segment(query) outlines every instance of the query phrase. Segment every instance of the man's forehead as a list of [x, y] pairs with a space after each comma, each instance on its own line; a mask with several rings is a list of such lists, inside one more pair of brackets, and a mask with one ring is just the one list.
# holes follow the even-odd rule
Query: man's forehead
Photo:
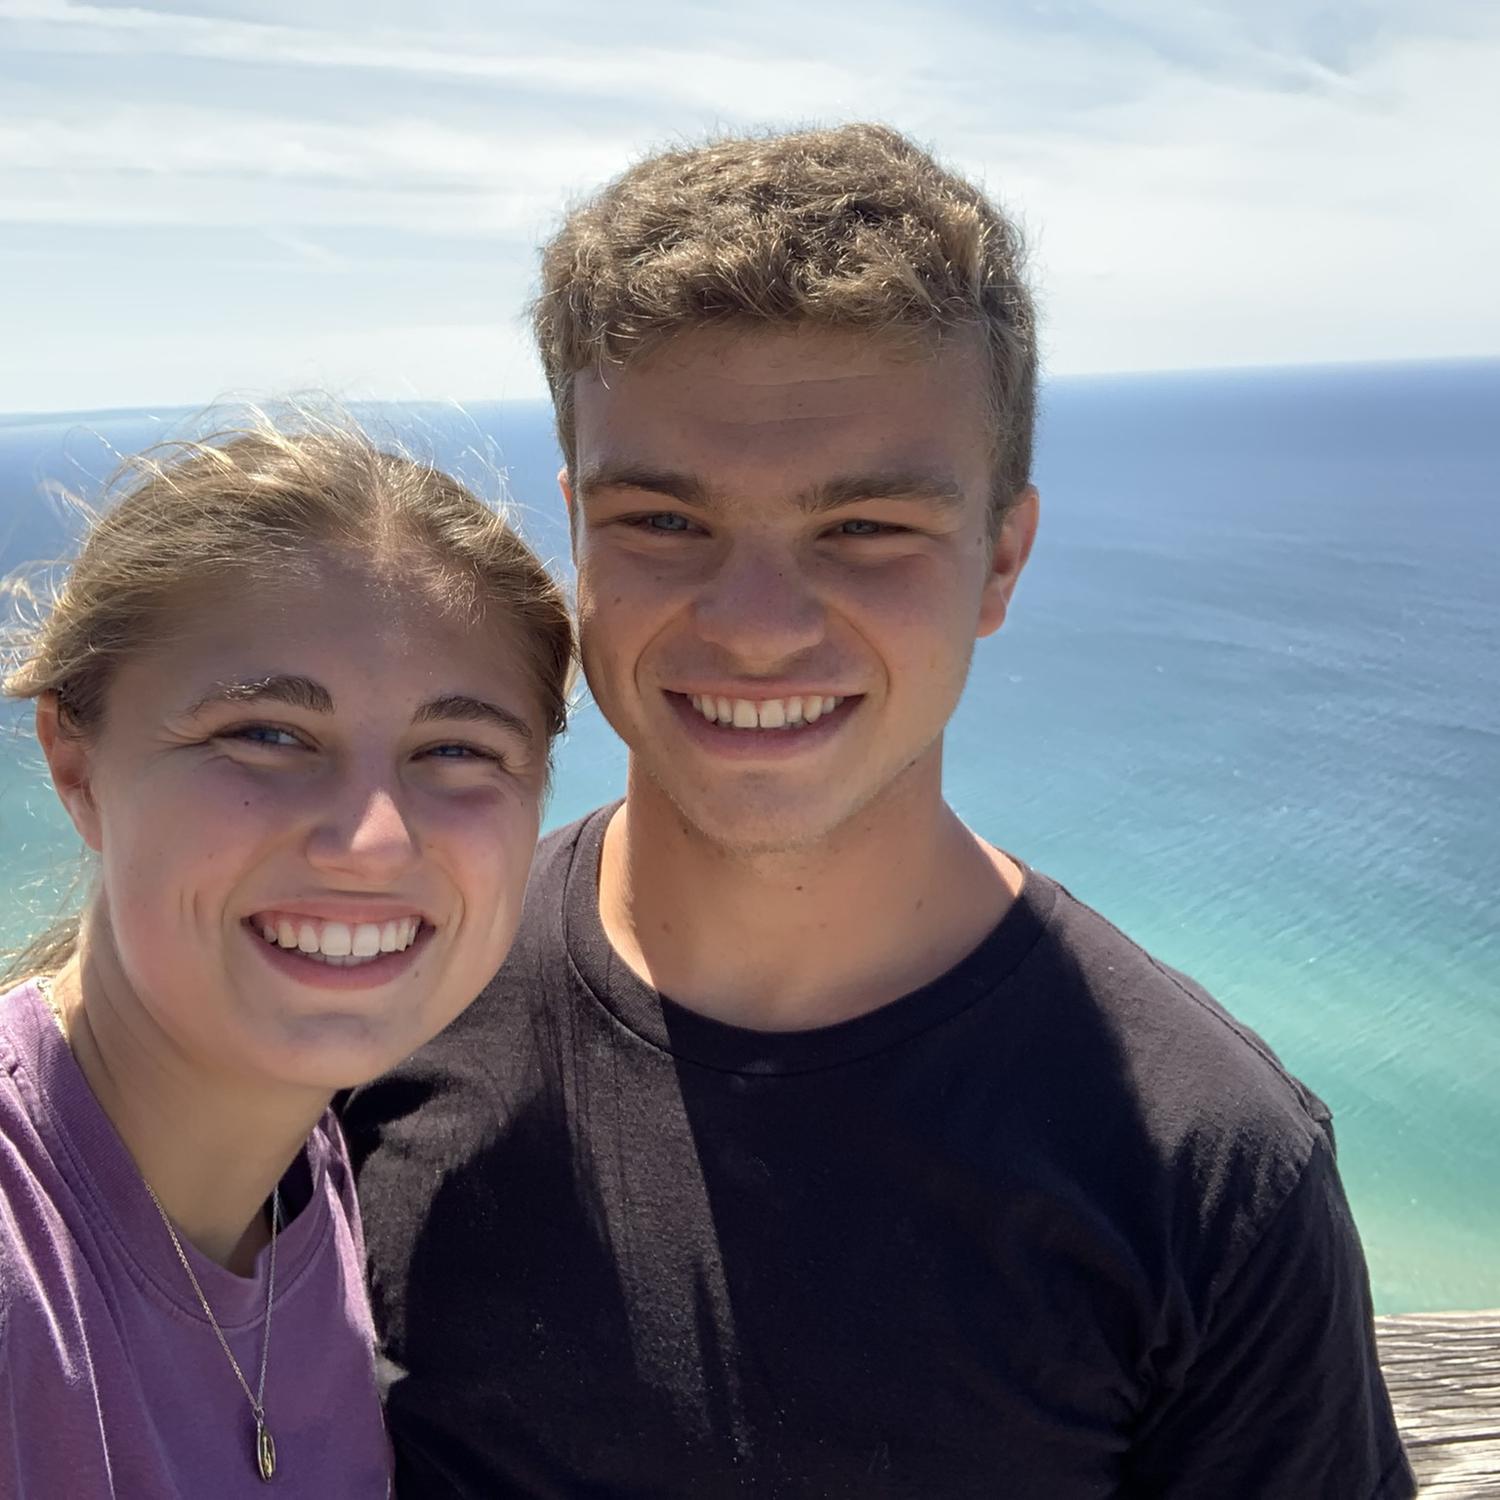
[[985, 371], [984, 346], [974, 330], [955, 330], [940, 339], [920, 330], [839, 329], [807, 324], [784, 326], [735, 325], [696, 328], [671, 335], [622, 365], [581, 370], [575, 378], [575, 392], [606, 392], [626, 386], [725, 384], [748, 391], [819, 390], [861, 380], [968, 384]]
[[698, 331], [682, 335], [622, 368], [581, 372], [574, 385], [574, 418], [580, 469], [596, 464], [659, 460], [661, 447], [711, 451], [717, 459], [758, 458], [774, 448], [785, 459], [849, 447], [885, 463], [905, 467], [950, 459], [954, 446], [987, 445], [986, 395], [979, 351], [959, 342], [919, 347], [870, 334], [817, 330]]

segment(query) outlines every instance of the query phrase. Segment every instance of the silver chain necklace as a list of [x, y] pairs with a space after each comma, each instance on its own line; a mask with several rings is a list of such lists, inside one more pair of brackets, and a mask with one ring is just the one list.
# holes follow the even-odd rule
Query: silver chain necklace
[[[142, 1182], [158, 1213], [204, 1313], [249, 1403], [255, 1419], [254, 1460], [261, 1479], [269, 1484], [276, 1473], [276, 1447], [266, 1421], [264, 1403], [274, 1293], [277, 1238], [281, 1216], [279, 1187], [273, 1191], [266, 1306], [260, 1366], [257, 1389], [253, 1394], [187, 1257], [179, 1237], [155, 1191], [143, 1177]], [[37, 979], [37, 987], [66, 1040], [65, 1020], [52, 990], [50, 978]]]
[[274, 1291], [277, 1235], [280, 1217], [279, 1187], [273, 1192], [266, 1310], [257, 1390], [253, 1394], [216, 1318], [186, 1255], [175, 1229], [151, 1185], [143, 1179], [143, 1183], [165, 1226], [184, 1271], [250, 1405], [255, 1418], [254, 1458], [261, 1480], [269, 1482], [274, 1478], [276, 1467], [276, 1447], [267, 1425], [263, 1401], [267, 1369]]

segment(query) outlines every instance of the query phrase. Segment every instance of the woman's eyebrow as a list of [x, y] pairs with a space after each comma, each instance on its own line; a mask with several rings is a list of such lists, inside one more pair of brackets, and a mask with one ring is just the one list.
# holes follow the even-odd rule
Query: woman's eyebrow
[[466, 695], [455, 694], [443, 696], [428, 702], [418, 709], [413, 718], [414, 724], [439, 720], [489, 723], [529, 741], [534, 738], [532, 729], [523, 717], [498, 705]]
[[[307, 677], [293, 674], [276, 674], [268, 676], [216, 683], [193, 703], [186, 713], [191, 718], [212, 705], [223, 703], [242, 704], [276, 702], [316, 713], [333, 713], [335, 708], [333, 697], [322, 685]], [[489, 723], [528, 741], [535, 738], [531, 727], [521, 715], [488, 701], [463, 694], [448, 694], [428, 701], [415, 712], [412, 722], [452, 721]]]
[[187, 717], [195, 716], [209, 706], [221, 703], [279, 702], [311, 712], [330, 713], [335, 709], [332, 695], [321, 684], [304, 676], [288, 674], [274, 674], [268, 676], [216, 683], [187, 709]]

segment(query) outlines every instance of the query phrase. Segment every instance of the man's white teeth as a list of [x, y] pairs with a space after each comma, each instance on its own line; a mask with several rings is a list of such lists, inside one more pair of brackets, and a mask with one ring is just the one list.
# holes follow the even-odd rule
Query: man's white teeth
[[823, 695], [811, 695], [780, 699], [757, 701], [716, 697], [705, 695], [692, 695], [690, 700], [697, 711], [709, 722], [732, 726], [738, 729], [783, 729], [813, 723], [843, 703], [846, 698]]
[[421, 925], [421, 917], [414, 916], [377, 923], [344, 923], [277, 916], [258, 918], [256, 924], [266, 942], [339, 966], [369, 961], [383, 953], [402, 951], [414, 941]]

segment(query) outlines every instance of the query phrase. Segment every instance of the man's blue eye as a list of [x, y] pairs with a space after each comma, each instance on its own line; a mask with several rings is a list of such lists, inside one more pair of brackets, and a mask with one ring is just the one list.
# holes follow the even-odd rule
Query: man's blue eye
[[686, 517], [678, 513], [655, 513], [643, 518], [643, 524], [646, 529], [663, 532], [681, 532], [689, 529], [690, 523]]
[[840, 524], [839, 530], [842, 534], [856, 536], [873, 536], [882, 534], [890, 529], [880, 523], [864, 519], [853, 519]]
[[502, 763], [502, 757], [490, 751], [462, 743], [448, 743], [431, 746], [422, 753], [428, 756], [441, 759], [488, 761]]

